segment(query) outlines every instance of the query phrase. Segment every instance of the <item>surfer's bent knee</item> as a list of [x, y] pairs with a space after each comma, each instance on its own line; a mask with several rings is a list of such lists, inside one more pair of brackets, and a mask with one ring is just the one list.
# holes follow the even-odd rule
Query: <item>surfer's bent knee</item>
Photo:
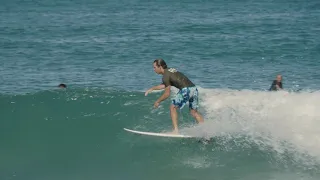
[[192, 116], [196, 116], [197, 112], [197, 110], [195, 109], [191, 109], [190, 107], [190, 113]]
[[176, 110], [178, 107], [179, 109], [179, 107], [173, 104], [170, 105], [170, 110]]

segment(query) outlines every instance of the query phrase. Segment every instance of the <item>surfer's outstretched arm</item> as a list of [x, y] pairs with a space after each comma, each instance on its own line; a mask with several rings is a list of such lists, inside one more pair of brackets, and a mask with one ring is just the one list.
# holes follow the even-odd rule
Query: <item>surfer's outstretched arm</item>
[[165, 85], [163, 84], [162, 84], [152, 87], [145, 92], [145, 96], [149, 95], [147, 94], [153, 91], [154, 90], [161, 90], [165, 88]]

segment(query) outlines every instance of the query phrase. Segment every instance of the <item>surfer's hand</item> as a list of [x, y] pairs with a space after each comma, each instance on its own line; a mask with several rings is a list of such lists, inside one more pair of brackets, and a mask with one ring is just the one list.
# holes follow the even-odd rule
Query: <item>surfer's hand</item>
[[158, 108], [160, 103], [157, 101], [154, 103], [154, 107], [157, 108]]
[[153, 89], [148, 89], [145, 93], [145, 96], [149, 95], [147, 94], [153, 91], [151, 90]]

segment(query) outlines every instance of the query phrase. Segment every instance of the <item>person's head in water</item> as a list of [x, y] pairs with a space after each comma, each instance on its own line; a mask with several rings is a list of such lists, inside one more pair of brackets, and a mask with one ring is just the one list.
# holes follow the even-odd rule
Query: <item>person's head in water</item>
[[164, 73], [164, 69], [168, 69], [167, 68], [166, 62], [162, 59], [156, 59], [155, 61], [154, 59], [153, 65], [154, 71], [158, 74], [162, 74]]
[[282, 76], [281, 75], [277, 75], [276, 79], [278, 81], [276, 82], [281, 82], [282, 80]]
[[58, 87], [61, 88], [65, 88], [68, 87], [64, 84], [59, 84]]

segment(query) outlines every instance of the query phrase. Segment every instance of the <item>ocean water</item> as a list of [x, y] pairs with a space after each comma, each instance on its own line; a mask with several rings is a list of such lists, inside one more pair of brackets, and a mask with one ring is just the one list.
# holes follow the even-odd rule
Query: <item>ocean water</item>
[[[167, 179], [184, 180], [314, 180], [320, 178], [320, 91], [320, 44], [320, 4], [317, 0], [303, 1], [277, 1], [267, 0], [245, 1], [205, 1], [145, 1], [141, 0], [121, 1], [110, 0], [52, 1], [39, 1], [1, 0], [0, 13], [0, 77], [2, 83], [0, 87], [0, 180], [100, 180], [104, 179], [157, 180]], [[170, 67], [174, 67], [186, 74], [200, 88], [200, 112], [205, 116], [205, 123], [197, 127], [186, 108], [179, 112], [179, 125], [182, 132], [209, 137], [210, 141], [195, 139], [174, 139], [139, 136], [126, 132], [123, 128], [157, 132], [170, 130], [169, 99], [162, 103], [158, 109], [153, 108], [154, 101], [162, 94], [161, 90], [144, 97], [144, 90], [161, 82], [161, 77], [153, 72], [152, 63], [155, 58], [163, 58]], [[283, 74], [284, 92], [267, 92], [276, 74]], [[67, 84], [67, 89], [57, 89], [59, 83]], [[172, 96], [177, 91], [173, 88]]]

